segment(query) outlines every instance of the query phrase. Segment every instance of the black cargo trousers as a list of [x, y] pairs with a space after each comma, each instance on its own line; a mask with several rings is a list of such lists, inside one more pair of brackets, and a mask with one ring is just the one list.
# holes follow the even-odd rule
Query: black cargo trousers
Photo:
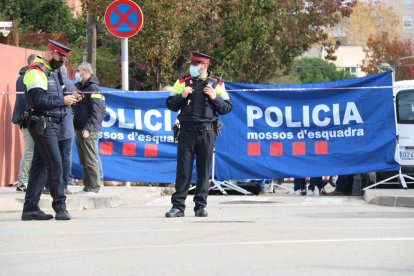
[[176, 191], [172, 196], [171, 200], [173, 207], [185, 211], [185, 201], [191, 184], [194, 158], [196, 156], [196, 164], [197, 180], [194, 199], [195, 205], [194, 209], [195, 211], [201, 208], [205, 208], [207, 204], [207, 198], [209, 190], [209, 181], [212, 158], [216, 137], [216, 133], [211, 123], [190, 127], [181, 126], [178, 139], [177, 154], [177, 166], [175, 187]]

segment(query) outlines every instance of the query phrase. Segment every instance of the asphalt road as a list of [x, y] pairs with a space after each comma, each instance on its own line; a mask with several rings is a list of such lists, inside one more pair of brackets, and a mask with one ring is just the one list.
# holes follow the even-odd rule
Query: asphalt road
[[263, 196], [209, 196], [209, 218], [195, 218], [192, 209], [192, 195], [189, 199], [185, 218], [164, 218], [164, 214], [170, 207], [168, 196], [137, 200], [134, 204], [116, 208], [71, 211], [73, 221], [19, 221], [20, 213], [0, 213], [0, 275], [241, 275], [414, 275], [414, 210], [410, 208], [387, 207], [367, 204], [359, 197], [297, 197], [278, 195]]

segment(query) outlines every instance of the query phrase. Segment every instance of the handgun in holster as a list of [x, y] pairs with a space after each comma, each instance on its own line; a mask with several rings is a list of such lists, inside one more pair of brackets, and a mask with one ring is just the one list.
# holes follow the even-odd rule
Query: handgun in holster
[[37, 134], [42, 135], [43, 135], [45, 130], [47, 126], [47, 121], [44, 116], [31, 116], [31, 120], [34, 124], [34, 128]]
[[181, 124], [177, 123], [173, 126], [173, 130], [174, 140], [176, 142], [178, 142], [178, 140], [180, 132], [180, 125]]
[[213, 122], [213, 127], [215, 132], [217, 136], [220, 136], [221, 135], [221, 131], [220, 130], [222, 126], [222, 122], [221, 122], [218, 120], [217, 120]]

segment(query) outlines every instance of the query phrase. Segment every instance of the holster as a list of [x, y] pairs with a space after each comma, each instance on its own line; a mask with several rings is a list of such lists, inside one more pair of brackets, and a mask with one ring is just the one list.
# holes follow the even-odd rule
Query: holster
[[174, 140], [176, 142], [178, 142], [178, 138], [180, 133], [180, 125], [181, 124], [177, 123], [173, 126], [173, 130]]
[[37, 134], [42, 135], [43, 135], [48, 123], [44, 116], [30, 116], [31, 118], [31, 125], [32, 123]]
[[221, 135], [221, 131], [220, 130], [222, 126], [222, 122], [221, 122], [218, 120], [217, 120], [213, 122], [213, 128], [217, 136], [220, 136]]
[[31, 123], [31, 115], [30, 117], [31, 112], [29, 111], [23, 111], [25, 112], [21, 113], [21, 120], [19, 124], [21, 129], [25, 129], [29, 127]]

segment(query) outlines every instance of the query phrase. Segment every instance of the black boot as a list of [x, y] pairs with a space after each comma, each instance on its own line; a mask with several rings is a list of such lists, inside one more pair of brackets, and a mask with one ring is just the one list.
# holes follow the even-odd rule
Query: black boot
[[67, 210], [61, 210], [57, 212], [55, 218], [57, 220], [70, 220], [71, 218], [71, 217]]
[[175, 208], [173, 208], [166, 213], [165, 214], [166, 217], [171, 217], [169, 218], [178, 217], [184, 217], [185, 215], [184, 216], [184, 211], [179, 210], [181, 209]]
[[25, 221], [32, 220], [49, 220], [53, 218], [53, 215], [47, 214], [40, 210], [36, 211], [28, 212], [23, 212], [21, 218], [21, 219]]

